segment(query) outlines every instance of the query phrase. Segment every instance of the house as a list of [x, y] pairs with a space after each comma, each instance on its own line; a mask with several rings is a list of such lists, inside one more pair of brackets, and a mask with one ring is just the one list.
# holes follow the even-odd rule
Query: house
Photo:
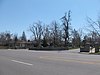
[[12, 41], [10, 42], [9, 43], [9, 48], [10, 48], [23, 49], [29, 48], [34, 46], [33, 43], [34, 42], [29, 41], [31, 42], [25, 41], [15, 41], [17, 42]]

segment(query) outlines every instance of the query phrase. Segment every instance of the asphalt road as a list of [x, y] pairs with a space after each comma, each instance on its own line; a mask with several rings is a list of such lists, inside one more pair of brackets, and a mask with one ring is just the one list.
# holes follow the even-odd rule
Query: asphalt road
[[77, 52], [80, 50], [64, 51], [54, 51], [50, 52], [46, 51], [41, 52], [41, 51], [36, 52], [36, 51], [20, 50], [0, 50], [0, 75], [100, 75], [100, 57], [99, 55], [95, 55], [83, 54], [85, 53], [81, 54]]

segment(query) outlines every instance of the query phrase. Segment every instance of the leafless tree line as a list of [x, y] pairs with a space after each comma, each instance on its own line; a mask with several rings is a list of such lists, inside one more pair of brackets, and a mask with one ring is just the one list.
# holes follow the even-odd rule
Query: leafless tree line
[[[39, 22], [32, 25], [34, 26], [30, 27], [30, 31], [32, 31], [33, 33], [34, 34], [33, 38], [34, 36], [36, 41], [37, 40], [39, 41], [38, 44], [46, 44], [46, 46], [48, 45], [56, 47], [61, 47], [61, 46], [65, 47], [69, 46], [67, 47], [81, 47], [79, 46], [83, 45], [84, 41], [86, 43], [90, 43], [92, 46], [96, 43], [98, 42], [100, 45], [100, 20], [99, 18], [97, 22], [96, 22], [92, 20], [92, 19], [88, 17], [87, 20], [88, 24], [86, 25], [90, 27], [87, 27], [83, 30], [84, 29], [75, 30], [77, 29], [70, 28], [71, 22], [70, 24], [71, 18], [70, 20], [71, 15], [70, 14], [70, 10], [67, 15], [66, 13], [61, 19], [61, 24], [56, 21], [53, 21], [51, 24], [47, 25], [43, 24]], [[37, 35], [41, 37], [40, 38], [36, 38], [36, 33], [35, 35], [34, 33], [36, 31], [37, 31], [38, 29], [38, 31]], [[86, 30], [88, 30], [88, 33], [84, 33], [83, 31]], [[35, 31], [33, 31], [31, 30], [33, 30]]]
[[87, 23], [88, 23], [86, 28], [85, 26], [85, 30], [89, 31], [88, 32], [87, 34], [85, 34], [83, 41], [84, 39], [86, 43], [87, 42], [91, 44], [93, 47], [95, 43], [98, 43], [100, 46], [100, 19], [99, 17], [97, 21], [92, 20], [90, 17], [87, 17]]
[[33, 33], [33, 37], [38, 47], [39, 46], [41, 45], [45, 47], [47, 46], [60, 47], [79, 47], [81, 42], [81, 33], [78, 31], [74, 29], [72, 29], [70, 25], [71, 25], [70, 20], [71, 22], [70, 15], [71, 11], [67, 12], [69, 13], [65, 13], [65, 15], [59, 20], [61, 20], [61, 24], [56, 21], [54, 21], [47, 25], [42, 23], [43, 22], [38, 21], [38, 22], [31, 25], [29, 30]]
[[68, 13], [64, 13], [66, 14], [60, 19], [60, 23], [56, 21], [53, 21], [49, 24], [45, 24], [40, 21], [33, 23], [29, 28], [29, 30], [32, 34], [32, 40], [27, 40], [27, 38], [25, 34], [25, 32], [23, 32], [21, 37], [20, 38], [16, 35], [12, 34], [9, 32], [1, 32], [0, 35], [0, 45], [9, 45], [9, 44], [12, 40], [15, 44], [16, 42], [16, 41], [20, 40], [25, 41], [30, 41], [28, 42], [32, 41], [33, 42], [35, 47], [41, 47], [39, 46], [45, 47], [49, 47], [47, 46], [54, 47], [75, 47], [73, 48], [79, 47], [85, 43], [91, 43], [92, 46], [95, 42], [96, 42], [100, 43], [100, 20], [99, 18], [97, 22], [96, 22], [92, 20], [92, 19], [88, 17], [87, 19], [88, 25], [86, 25], [90, 27], [86, 27], [85, 30], [88, 30], [88, 33], [86, 34], [85, 35], [83, 31], [85, 31], [81, 29], [79, 30], [73, 29], [71, 26], [71, 11], [68, 11]]

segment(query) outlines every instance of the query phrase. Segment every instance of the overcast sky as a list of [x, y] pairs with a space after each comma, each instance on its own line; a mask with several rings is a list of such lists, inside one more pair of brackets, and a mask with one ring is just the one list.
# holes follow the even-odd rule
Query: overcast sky
[[27, 36], [29, 37], [31, 35], [29, 31], [28, 33], [28, 29], [31, 23], [32, 24], [34, 23], [32, 22], [37, 22], [39, 20], [43, 22], [43, 23], [50, 24], [51, 21], [56, 20], [61, 23], [60, 18], [65, 15], [63, 14], [69, 10], [71, 10], [72, 14], [71, 12], [71, 16], [72, 22], [71, 20], [72, 27], [78, 29], [84, 27], [84, 26], [87, 22], [86, 21], [86, 17], [88, 16], [94, 20], [96, 21], [97, 20], [100, 13], [100, 0], [0, 0], [0, 32], [9, 31], [12, 33], [18, 33], [20, 36], [24, 30], [25, 31]]

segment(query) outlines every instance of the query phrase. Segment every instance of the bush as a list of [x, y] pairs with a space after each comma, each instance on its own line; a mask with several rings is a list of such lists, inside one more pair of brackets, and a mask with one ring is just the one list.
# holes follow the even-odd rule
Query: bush
[[45, 47], [41, 48], [37, 47], [32, 47], [34, 48], [29, 48], [29, 50], [36, 50], [49, 51], [55, 51], [64, 50], [68, 50], [68, 48], [64, 47]]

